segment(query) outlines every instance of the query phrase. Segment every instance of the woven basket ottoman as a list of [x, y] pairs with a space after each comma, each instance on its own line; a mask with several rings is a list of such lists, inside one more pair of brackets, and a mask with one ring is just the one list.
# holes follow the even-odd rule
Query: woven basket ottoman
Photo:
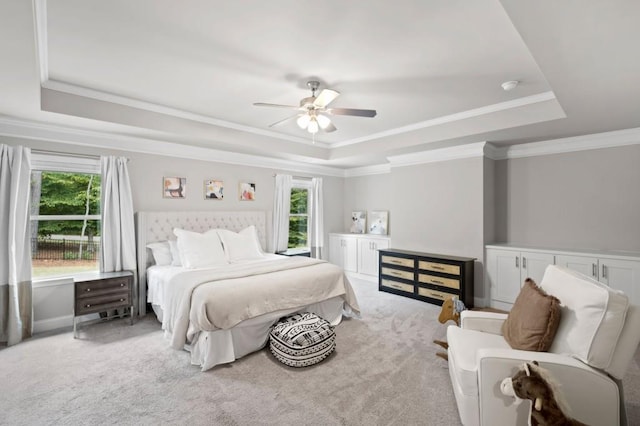
[[302, 367], [309, 366], [319, 363], [331, 354], [335, 348], [335, 334], [333, 326], [325, 320], [312, 313], [301, 313], [282, 318], [273, 328], [270, 333], [270, 349], [276, 359], [286, 365], [293, 367]]

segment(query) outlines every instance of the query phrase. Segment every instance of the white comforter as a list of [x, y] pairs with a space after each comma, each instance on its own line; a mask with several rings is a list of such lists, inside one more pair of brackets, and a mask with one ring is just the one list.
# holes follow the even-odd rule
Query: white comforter
[[163, 329], [170, 338], [172, 348], [181, 349], [197, 332], [231, 328], [245, 320], [267, 313], [285, 309], [300, 308], [338, 296], [342, 296], [348, 306], [358, 315], [359, 309], [355, 295], [341, 268], [322, 260], [299, 257], [282, 257], [277, 259], [248, 264], [230, 265], [224, 268], [190, 270], [174, 275], [165, 287]]

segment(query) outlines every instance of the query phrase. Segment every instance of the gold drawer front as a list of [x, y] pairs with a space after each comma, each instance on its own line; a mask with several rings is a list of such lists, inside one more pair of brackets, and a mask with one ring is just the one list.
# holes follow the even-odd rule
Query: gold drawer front
[[414, 293], [414, 286], [409, 284], [402, 283], [390, 280], [384, 279], [381, 280], [381, 285], [385, 287], [394, 288], [394, 289], [410, 293]]
[[410, 259], [383, 255], [381, 259], [383, 264], [384, 263], [403, 266], [413, 268], [414, 266], [414, 259]]
[[419, 287], [418, 292], [419, 295], [443, 301], [456, 295], [454, 294], [431, 289]]
[[433, 271], [441, 272], [456, 275], [460, 275], [460, 266], [441, 263], [432, 262], [424, 261], [419, 261], [419, 269]]
[[413, 280], [414, 276], [413, 272], [405, 271], [389, 268], [383, 267], [382, 270], [382, 274], [405, 279], [409, 280]]
[[419, 282], [424, 283], [442, 286], [454, 289], [460, 289], [460, 281], [457, 279], [446, 278], [432, 275], [424, 274], [419, 274]]

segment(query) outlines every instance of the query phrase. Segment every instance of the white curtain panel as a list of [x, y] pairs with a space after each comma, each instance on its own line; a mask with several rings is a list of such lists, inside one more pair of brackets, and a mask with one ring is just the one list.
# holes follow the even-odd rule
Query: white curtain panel
[[288, 246], [289, 230], [289, 221], [292, 181], [292, 176], [277, 174], [275, 178], [274, 207], [273, 220], [273, 246], [272, 251], [277, 252], [287, 250]]
[[323, 208], [323, 182], [322, 178], [313, 178], [311, 182], [312, 184], [310, 200], [309, 213], [310, 229], [309, 242], [312, 256], [316, 258], [322, 258], [322, 249], [324, 245], [324, 231]]
[[31, 336], [33, 328], [33, 314], [31, 272], [30, 236], [30, 222], [29, 211], [30, 195], [31, 149], [20, 146], [12, 147], [0, 143], [0, 215], [0, 342], [5, 342], [9, 345], [14, 345]]
[[128, 270], [136, 271], [136, 255], [133, 205], [130, 181], [127, 166], [127, 161], [126, 157], [102, 156], [101, 161], [102, 194], [101, 199], [101, 271], [108, 272]]

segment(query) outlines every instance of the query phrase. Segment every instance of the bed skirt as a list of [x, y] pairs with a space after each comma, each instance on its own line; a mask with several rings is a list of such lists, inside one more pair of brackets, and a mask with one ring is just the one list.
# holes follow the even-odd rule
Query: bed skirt
[[[246, 320], [237, 325], [231, 329], [197, 333], [192, 341], [184, 348], [191, 353], [191, 364], [200, 366], [205, 371], [219, 364], [230, 363], [244, 356], [261, 349], [267, 344], [270, 330], [273, 324], [281, 317], [298, 312], [311, 312], [325, 319], [334, 326], [341, 322], [343, 313], [349, 317], [353, 313], [349, 311], [344, 311], [344, 308], [349, 309], [341, 295], [333, 298], [301, 308], [277, 311]], [[162, 322], [162, 309], [157, 305], [152, 305], [158, 319]]]

